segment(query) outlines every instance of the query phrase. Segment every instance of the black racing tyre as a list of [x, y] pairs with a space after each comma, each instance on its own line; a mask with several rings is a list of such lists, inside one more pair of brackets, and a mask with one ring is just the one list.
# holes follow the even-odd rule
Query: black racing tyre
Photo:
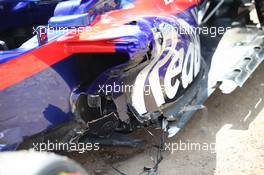
[[82, 175], [88, 175], [88, 173], [78, 164], [74, 161], [62, 156], [59, 156], [53, 153], [44, 153], [28, 151], [20, 151], [18, 152], [8, 152], [0, 153], [0, 175], [13, 175], [17, 174], [30, 175]]

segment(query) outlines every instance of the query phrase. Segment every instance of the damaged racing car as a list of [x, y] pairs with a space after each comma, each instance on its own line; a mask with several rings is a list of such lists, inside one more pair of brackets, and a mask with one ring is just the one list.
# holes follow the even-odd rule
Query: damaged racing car
[[[220, 89], [223, 93], [231, 93], [238, 87], [242, 86], [264, 59], [264, 33], [262, 29], [264, 13], [262, 0], [236, 0], [231, 1], [219, 0], [151, 0], [72, 0], [61, 2], [56, 6], [53, 17], [50, 18], [47, 26], [39, 26], [36, 30], [37, 35], [15, 49], [0, 52], [0, 150], [15, 150], [24, 139], [41, 136], [48, 140], [55, 138], [63, 142], [87, 142], [92, 140], [105, 145], [139, 145], [139, 140], [130, 140], [124, 135], [136, 129], [149, 127], [160, 128], [170, 137], [176, 135], [196, 110], [203, 109], [203, 103], [216, 89]], [[252, 11], [256, 14], [259, 20], [255, 23], [251, 19]], [[208, 31], [221, 28], [216, 35], [210, 36]]]

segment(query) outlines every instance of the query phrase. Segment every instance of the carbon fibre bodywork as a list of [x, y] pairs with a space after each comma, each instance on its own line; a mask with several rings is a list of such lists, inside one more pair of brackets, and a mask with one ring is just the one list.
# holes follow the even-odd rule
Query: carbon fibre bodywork
[[[55, 9], [54, 16], [50, 18], [48, 26], [42, 27], [35, 31], [37, 35], [25, 43], [21, 47], [14, 50], [0, 52], [0, 134], [0, 143], [3, 149], [12, 149], [26, 137], [34, 135], [55, 127], [69, 121], [75, 121], [81, 126], [83, 133], [88, 133], [101, 137], [108, 136], [115, 131], [138, 126], [153, 126], [160, 127], [169, 132], [169, 136], [174, 136], [195, 110], [203, 108], [202, 104], [216, 88], [218, 83], [223, 80], [218, 78], [219, 73], [214, 73], [216, 69], [212, 69], [211, 62], [222, 60], [216, 56], [214, 60], [201, 57], [200, 37], [196, 30], [199, 26], [198, 11], [199, 2], [195, 0], [109, 0], [105, 1], [97, 0], [74, 0], [59, 3]], [[261, 59], [256, 66], [251, 68], [248, 76], [241, 78], [245, 81], [263, 59]], [[243, 59], [244, 55], [238, 58], [238, 63]], [[262, 42], [258, 48], [262, 49]], [[241, 83], [237, 83], [232, 90]]]
[[[3, 133], [9, 133], [19, 130], [20, 136], [16, 135], [14, 143], [18, 142], [25, 136], [31, 136], [73, 118], [71, 112], [76, 113], [73, 99], [69, 100], [73, 89], [75, 96], [79, 96], [75, 88], [79, 86], [78, 93], [97, 94], [100, 86], [111, 86], [115, 83], [140, 86], [135, 88], [139, 89], [151, 83], [147, 77], [152, 68], [165, 57], [168, 63], [174, 56], [176, 60], [179, 48], [182, 59], [188, 54], [194, 62], [192, 53], [196, 53], [195, 58], [199, 59], [199, 40], [194, 36], [178, 35], [174, 28], [179, 28], [181, 24], [191, 28], [197, 26], [195, 14], [196, 1], [167, 1], [156, 0], [155, 3], [148, 1], [137, 1], [125, 0], [115, 1], [68, 1], [60, 3], [55, 10], [54, 16], [50, 19], [47, 31], [48, 42], [40, 46], [36, 36], [16, 50], [1, 52], [1, 88], [0, 96], [1, 110], [1, 129]], [[140, 97], [133, 97], [132, 92], [111, 94], [114, 101], [122, 98], [127, 99], [119, 106], [114, 106], [115, 110], [127, 110], [127, 104], [141, 114], [158, 110], [159, 103], [151, 107], [146, 104], [144, 109], [137, 105], [138, 100], [154, 102], [155, 94], [149, 94], [151, 100], [143, 99], [148, 97], [141, 92]], [[103, 62], [110, 63], [105, 67], [98, 64], [96, 76], [89, 79], [89, 67], [96, 62]], [[64, 26], [68, 29], [64, 34], [51, 32], [52, 28]], [[144, 82], [135, 83], [136, 79], [142, 79], [143, 77], [136, 78], [141, 71], [146, 75]], [[163, 63], [160, 76], [164, 79], [167, 66]], [[116, 53], [121, 53], [120, 58], [111, 58], [116, 60], [107, 60], [110, 54], [116, 55]], [[71, 27], [84, 27], [82, 32], [74, 32]], [[97, 52], [96, 59], [89, 63], [87, 59]], [[193, 77], [185, 82], [185, 89], [192, 81]], [[188, 50], [190, 43], [195, 44], [195, 48], [193, 47]], [[177, 97], [175, 92], [174, 98], [171, 94], [171, 100]], [[172, 48], [164, 54], [166, 48]], [[185, 60], [181, 60], [176, 64], [181, 64]], [[196, 66], [196, 76], [199, 71]], [[99, 53], [106, 53], [105, 57]], [[147, 58], [147, 54], [152, 57]]]

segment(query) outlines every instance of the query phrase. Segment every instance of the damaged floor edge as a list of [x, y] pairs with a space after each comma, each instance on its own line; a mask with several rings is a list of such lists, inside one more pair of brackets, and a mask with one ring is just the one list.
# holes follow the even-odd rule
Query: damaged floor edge
[[[206, 151], [176, 151], [172, 154], [167, 151], [163, 153], [164, 158], [159, 167], [159, 173], [171, 175], [178, 174], [190, 175], [193, 174], [222, 174], [226, 175], [233, 174], [264, 174], [264, 166], [260, 163], [264, 161], [264, 142], [262, 141], [264, 136], [264, 105], [263, 101], [264, 97], [264, 65], [262, 64], [256, 71], [248, 81], [243, 88], [237, 90], [230, 95], [223, 95], [219, 90], [209, 98], [205, 104], [207, 111], [201, 110], [195, 113], [191, 120], [187, 124], [176, 136], [166, 141], [168, 143], [216, 143], [216, 154]], [[112, 169], [112, 166], [124, 173], [128, 175], [138, 175], [143, 171], [143, 167], [148, 165], [153, 166], [153, 162], [150, 155], [154, 155], [152, 146], [159, 142], [159, 137], [153, 138], [143, 130], [139, 130], [133, 135], [141, 139], [146, 140], [146, 144], [142, 147], [136, 148], [124, 148], [104, 147], [98, 152], [89, 152], [84, 154], [72, 153], [66, 155], [73, 158], [81, 163], [91, 171], [91, 174], [100, 175], [111, 175], [117, 174], [116, 170]], [[153, 129], [152, 133], [156, 135], [160, 135], [160, 131]]]

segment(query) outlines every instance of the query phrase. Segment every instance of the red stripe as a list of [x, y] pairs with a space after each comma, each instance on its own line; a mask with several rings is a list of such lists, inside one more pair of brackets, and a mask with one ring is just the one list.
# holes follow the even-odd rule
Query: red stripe
[[125, 9], [117, 10], [104, 14], [109, 16], [113, 20], [107, 24], [103, 22], [99, 21], [90, 28], [96, 29], [89, 33], [72, 34], [66, 35], [62, 37], [56, 41], [51, 42], [36, 49], [30, 52], [18, 57], [0, 65], [0, 91], [22, 81], [25, 79], [30, 77], [35, 74], [40, 72], [66, 58], [74, 53], [78, 53], [101, 52], [115, 52], [115, 45], [110, 43], [106, 40], [94, 41], [89, 41], [89, 37], [97, 34], [99, 30], [101, 32], [112, 27], [116, 27], [120, 25], [124, 24], [132, 20], [132, 18], [142, 15], [161, 15], [176, 14], [181, 12], [185, 10], [193, 5], [197, 4], [198, 0], [174, 0], [174, 2], [166, 6], [164, 0], [139, 0], [135, 2], [135, 7], [131, 9]]
[[27, 78], [31, 77], [31, 76], [44, 70], [75, 53], [79, 53], [86, 52], [84, 53], [95, 52], [115, 52], [115, 47], [113, 44], [109, 44], [104, 47], [102, 43], [87, 43], [79, 42], [81, 43], [71, 43], [67, 44], [62, 42], [55, 41], [42, 46], [28, 53], [18, 57], [0, 65], [0, 91], [22, 81]]
[[0, 90], [2, 90], [27, 78], [45, 69], [67, 57], [71, 54], [64, 52], [63, 45], [62, 43], [53, 42], [46, 45], [42, 46], [38, 49], [33, 50], [33, 51], [25, 54], [0, 65]]

